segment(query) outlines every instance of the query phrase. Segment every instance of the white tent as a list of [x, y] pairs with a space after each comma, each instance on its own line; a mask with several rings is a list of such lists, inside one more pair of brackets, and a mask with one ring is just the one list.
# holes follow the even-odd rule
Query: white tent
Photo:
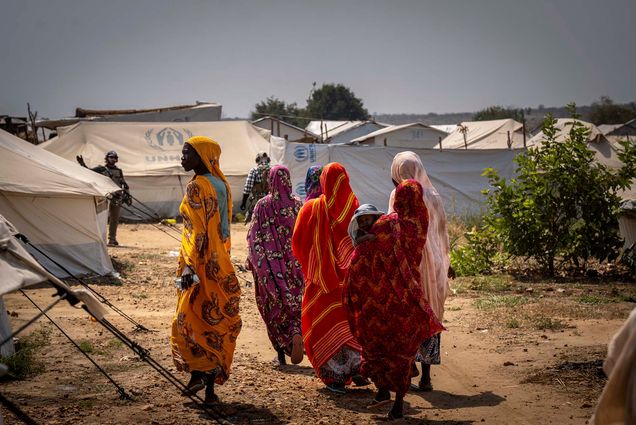
[[389, 126], [352, 140], [350, 144], [363, 144], [366, 146], [381, 146], [422, 149], [429, 149], [439, 145], [440, 141], [449, 134], [434, 127], [419, 123], [408, 123], [410, 124], [395, 125]]
[[[618, 157], [618, 150], [594, 124], [588, 122], [566, 118], [558, 118], [556, 122], [555, 126], [558, 131], [556, 138], [556, 142], [564, 142], [569, 135], [569, 133], [575, 121], [579, 123], [589, 131], [587, 139], [587, 146], [595, 152], [596, 159], [600, 162], [613, 169], [620, 168], [622, 164]], [[546, 137], [542, 131], [527, 141], [528, 147], [539, 146]]]
[[208, 102], [198, 102], [193, 105], [184, 105], [150, 109], [106, 110], [91, 110], [80, 108], [76, 108], [76, 117], [71, 117], [51, 120], [47, 119], [39, 120], [35, 123], [39, 127], [44, 127], [53, 130], [59, 127], [71, 125], [81, 121], [136, 122], [200, 122], [217, 121], [221, 119], [221, 113], [222, 107], [220, 104]]
[[384, 147], [364, 147], [360, 146], [287, 143], [283, 141], [272, 139], [272, 159], [287, 166], [290, 170], [294, 192], [304, 200], [304, 182], [307, 169], [312, 165], [339, 162], [346, 168], [350, 176], [352, 187], [361, 203], [372, 203], [382, 210], [386, 210], [390, 194], [394, 187], [391, 180], [390, 168], [394, 155], [402, 151], [411, 150], [419, 154], [431, 180], [443, 197], [448, 214], [460, 216], [478, 214], [483, 211], [485, 198], [481, 190], [488, 188], [488, 180], [481, 176], [484, 168], [491, 167], [497, 169], [502, 177], [509, 178], [513, 175], [514, 168], [513, 157], [520, 151], [510, 150], [483, 150], [471, 151], [461, 150], [441, 151], [433, 149], [411, 149]]
[[441, 144], [443, 149], [485, 149], [519, 149], [524, 148], [524, 142], [523, 125], [515, 120], [509, 119], [504, 119], [500, 120], [463, 122], [457, 126], [455, 130], [442, 140]]
[[[219, 121], [200, 123], [127, 123], [81, 122], [71, 126], [58, 128], [59, 137], [39, 146], [74, 162], [76, 155], [82, 155], [87, 165], [93, 167], [104, 163], [104, 154], [111, 150], [117, 151], [119, 158], [118, 166], [122, 169], [126, 180], [130, 186], [132, 195], [161, 217], [172, 217], [178, 215], [178, 208], [191, 174], [184, 171], [180, 164], [181, 152], [183, 145], [189, 137], [196, 135], [208, 136], [218, 142], [222, 149], [220, 164], [221, 168], [229, 180], [235, 204], [240, 203], [242, 190], [247, 173], [255, 164], [256, 154], [263, 151], [269, 152], [269, 143], [248, 121]], [[139, 218], [124, 209], [122, 213], [124, 217], [131, 219]]]
[[352, 140], [378, 130], [382, 129], [386, 126], [370, 120], [368, 121], [311, 121], [305, 129], [319, 136], [325, 143], [334, 144], [343, 144], [348, 143]]
[[[623, 164], [618, 155], [622, 147], [608, 139], [597, 126], [588, 122], [577, 120], [575, 121], [584, 126], [589, 132], [587, 139], [587, 147], [594, 151], [596, 160], [601, 163], [612, 169], [622, 168]], [[561, 142], [565, 141], [569, 134], [575, 120], [568, 118], [561, 118], [557, 120], [555, 127], [559, 130], [556, 136], [556, 141]], [[631, 188], [621, 192], [620, 194], [623, 199], [636, 199], [636, 179], [634, 179]], [[529, 147], [534, 146], [539, 146], [545, 137], [542, 131], [527, 141]]]
[[318, 141], [319, 137], [307, 130], [295, 126], [275, 117], [266, 116], [256, 120], [252, 121], [252, 125], [259, 128], [267, 130], [275, 137], [280, 137], [291, 142], [309, 142], [314, 143]]
[[[109, 178], [102, 176], [35, 146], [4, 131], [0, 131], [0, 213], [14, 224], [38, 247], [57, 262], [61, 264], [73, 274], [94, 273], [101, 275], [114, 271], [106, 249], [107, 202], [104, 197], [119, 189]], [[66, 276], [65, 272], [37, 253], [33, 252], [34, 256], [57, 276]]]

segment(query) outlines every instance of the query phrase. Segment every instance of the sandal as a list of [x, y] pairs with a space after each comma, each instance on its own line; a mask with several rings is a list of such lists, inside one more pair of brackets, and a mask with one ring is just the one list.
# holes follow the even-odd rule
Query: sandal
[[326, 386], [327, 390], [328, 390], [334, 393], [342, 395], [346, 394], [346, 390], [345, 390], [344, 386], [345, 385], [332, 383], [333, 384], [327, 384]]
[[427, 384], [423, 384], [421, 383], [418, 385], [411, 383], [410, 386], [410, 390], [416, 392], [429, 392], [433, 390], [432, 384], [430, 382]]
[[390, 411], [387, 416], [388, 420], [392, 421], [393, 420], [401, 419], [405, 416], [402, 414], [397, 414], [392, 411]]
[[218, 395], [214, 394], [208, 395], [206, 393], [206, 396], [204, 400], [204, 404], [209, 405], [213, 405], [219, 403], [220, 400], [219, 399]]
[[200, 391], [205, 388], [206, 384], [205, 375], [192, 374], [190, 380], [186, 386], [186, 389], [181, 393], [185, 396], [193, 396]]
[[368, 406], [367, 404], [367, 409], [376, 409], [391, 403], [392, 401], [390, 398], [388, 399], [383, 400], [379, 400], [373, 399], [372, 401]]
[[367, 386], [371, 384], [369, 380], [365, 378], [361, 375], [357, 374], [352, 377], [352, 380], [355, 386], [358, 387]]

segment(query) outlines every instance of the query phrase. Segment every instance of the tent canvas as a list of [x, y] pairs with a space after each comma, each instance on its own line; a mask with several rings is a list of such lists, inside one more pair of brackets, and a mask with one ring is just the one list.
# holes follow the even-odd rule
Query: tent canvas
[[524, 148], [523, 124], [509, 118], [501, 120], [463, 122], [441, 142], [442, 149], [465, 149], [465, 145], [469, 149], [520, 149]]
[[198, 122], [217, 121], [221, 119], [221, 112], [222, 106], [215, 103], [199, 102], [194, 105], [185, 105], [160, 108], [136, 110], [89, 110], [81, 108], [77, 108], [75, 117], [71, 117], [48, 120], [50, 119], [39, 120], [35, 123], [39, 127], [44, 127], [53, 130], [59, 127], [71, 125], [81, 121], [137, 122]]
[[[173, 217], [178, 215], [178, 207], [184, 195], [186, 185], [193, 174], [184, 171], [180, 164], [182, 146], [190, 136], [197, 135], [209, 136], [220, 144], [222, 150], [220, 165], [230, 184], [235, 205], [240, 203], [243, 185], [248, 172], [255, 164], [254, 160], [257, 153], [262, 151], [269, 152], [269, 142], [248, 121], [218, 121], [201, 123], [131, 123], [81, 122], [71, 126], [59, 128], [59, 137], [39, 146], [74, 162], [76, 155], [82, 155], [88, 166], [93, 167], [104, 163], [104, 154], [111, 150], [117, 151], [119, 158], [118, 166], [122, 169], [132, 195], [160, 217]], [[139, 219], [124, 209], [122, 213], [123, 217], [130, 219]]]
[[390, 194], [394, 187], [391, 180], [390, 167], [394, 156], [400, 151], [411, 150], [420, 155], [432, 181], [444, 199], [447, 212], [452, 215], [468, 215], [481, 213], [484, 207], [485, 196], [480, 191], [488, 187], [488, 180], [480, 175], [485, 167], [495, 167], [503, 177], [510, 178], [513, 174], [514, 168], [513, 157], [520, 151], [508, 150], [493, 150], [467, 151], [463, 150], [447, 151], [440, 151], [432, 149], [411, 149], [384, 147], [367, 147], [340, 145], [334, 146], [330, 145], [289, 143], [279, 140], [272, 140], [272, 157], [274, 161], [285, 164], [290, 170], [294, 192], [304, 200], [304, 182], [307, 169], [311, 166], [335, 161], [341, 163], [348, 171], [353, 189], [361, 203], [371, 203], [386, 211]]
[[[601, 131], [598, 127], [591, 123], [583, 121], [577, 120], [576, 121], [584, 126], [589, 132], [587, 143], [587, 147], [595, 152], [595, 158], [599, 163], [603, 164], [612, 169], [619, 169], [623, 164], [618, 155], [621, 149], [620, 145], [609, 140]], [[556, 120], [555, 126], [559, 131], [556, 137], [556, 141], [561, 142], [565, 141], [569, 133], [575, 120], [569, 118], [561, 118]], [[632, 187], [620, 193], [620, 196], [624, 199], [636, 199], [636, 178], [632, 183]], [[542, 131], [528, 141], [528, 146], [539, 146], [545, 137]]]
[[363, 144], [367, 146], [384, 146], [404, 148], [413, 148], [420, 149], [433, 148], [439, 144], [439, 141], [449, 134], [431, 126], [420, 123], [408, 123], [410, 124], [393, 125], [370, 133], [352, 140], [350, 144]]
[[[66, 160], [5, 132], [0, 130], [0, 208], [0, 213], [9, 220], [37, 246], [57, 262], [74, 274], [92, 273], [102, 275], [112, 272], [113, 268], [106, 247], [107, 195], [119, 189], [110, 179], [87, 170], [75, 163]], [[66, 273], [39, 254], [32, 252], [34, 256], [57, 276], [64, 277]]]

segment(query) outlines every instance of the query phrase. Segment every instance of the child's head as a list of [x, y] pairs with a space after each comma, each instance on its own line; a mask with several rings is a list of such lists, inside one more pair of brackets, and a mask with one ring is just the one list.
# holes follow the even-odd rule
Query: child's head
[[372, 226], [379, 217], [379, 215], [371, 213], [366, 213], [362, 215], [359, 215], [357, 218], [358, 228], [366, 232], [370, 230]]
[[380, 216], [384, 214], [384, 213], [378, 210], [374, 205], [368, 204], [362, 204], [355, 212], [351, 220], [349, 227], [349, 233], [354, 241], [358, 233], [358, 229], [368, 233], [371, 228]]

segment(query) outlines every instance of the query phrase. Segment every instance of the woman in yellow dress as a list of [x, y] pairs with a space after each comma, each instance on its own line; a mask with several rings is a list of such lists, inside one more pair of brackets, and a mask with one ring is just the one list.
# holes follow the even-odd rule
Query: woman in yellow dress
[[171, 344], [173, 359], [177, 369], [191, 374], [186, 393], [192, 395], [206, 387], [205, 401], [210, 404], [219, 400], [214, 391], [214, 383], [222, 384], [228, 379], [236, 342], [242, 323], [239, 314], [240, 287], [230, 257], [230, 227], [232, 203], [229, 185], [219, 166], [220, 146], [214, 140], [201, 136], [196, 136], [189, 139], [183, 146], [181, 164], [186, 171], [194, 170], [195, 175], [188, 184], [180, 209], [184, 228], [177, 272], [181, 282], [177, 290], [177, 307], [172, 325]]

